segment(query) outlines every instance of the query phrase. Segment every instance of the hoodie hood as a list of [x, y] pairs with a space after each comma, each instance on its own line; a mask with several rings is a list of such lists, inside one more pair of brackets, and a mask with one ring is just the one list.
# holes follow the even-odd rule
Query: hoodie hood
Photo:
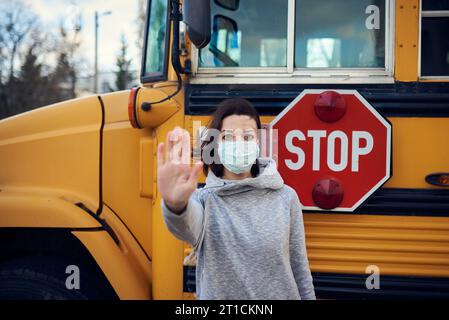
[[217, 177], [210, 169], [207, 175], [205, 189], [209, 188], [214, 189], [214, 192], [219, 195], [229, 195], [248, 191], [254, 189], [280, 189], [285, 184], [277, 169], [276, 163], [272, 158], [266, 157], [259, 157], [257, 160], [260, 171], [258, 176], [239, 180], [222, 179], [222, 178]]

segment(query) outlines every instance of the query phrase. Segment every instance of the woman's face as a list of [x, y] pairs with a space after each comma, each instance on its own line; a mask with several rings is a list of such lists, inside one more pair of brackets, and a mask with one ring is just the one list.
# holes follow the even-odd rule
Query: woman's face
[[254, 119], [247, 115], [230, 115], [223, 119], [222, 124], [221, 132], [219, 137], [220, 141], [234, 141], [238, 140], [247, 141], [253, 141], [258, 142], [257, 125]]

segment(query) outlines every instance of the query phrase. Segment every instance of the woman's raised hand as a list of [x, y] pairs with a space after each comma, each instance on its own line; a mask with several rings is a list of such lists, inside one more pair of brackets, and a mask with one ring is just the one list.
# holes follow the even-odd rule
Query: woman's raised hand
[[191, 155], [190, 136], [187, 131], [177, 126], [174, 130], [168, 132], [166, 140], [166, 157], [164, 162], [164, 143], [159, 143], [157, 151], [157, 180], [158, 188], [165, 203], [173, 212], [180, 212], [186, 206], [191, 195], [196, 189], [198, 179], [203, 163], [199, 162], [190, 167]]

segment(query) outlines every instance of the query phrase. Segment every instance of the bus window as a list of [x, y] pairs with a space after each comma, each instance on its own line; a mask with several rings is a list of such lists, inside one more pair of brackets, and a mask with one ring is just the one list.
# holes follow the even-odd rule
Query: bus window
[[237, 2], [231, 0], [232, 5], [224, 5], [219, 1], [211, 2], [212, 24], [212, 35], [210, 44], [199, 52], [199, 67], [286, 67], [287, 61], [287, 28], [288, 0], [246, 0]]
[[295, 7], [295, 68], [385, 68], [386, 20], [386, 0], [353, 0], [337, 1], [315, 0], [297, 0]]
[[449, 76], [449, 42], [447, 39], [447, 32], [449, 29], [449, 1], [447, 0], [432, 1], [426, 0], [422, 0], [422, 4], [421, 39], [421, 77], [435, 77], [437, 78]]
[[146, 82], [162, 80], [166, 78], [167, 68], [168, 40], [166, 36], [168, 32], [168, 27], [166, 23], [168, 15], [168, 0], [151, 0], [149, 3], [149, 10], [147, 28], [147, 34], [145, 46], [145, 55], [144, 64], [142, 70], [142, 82]]
[[422, 0], [422, 10], [425, 11], [434, 11], [449, 10], [449, 0]]

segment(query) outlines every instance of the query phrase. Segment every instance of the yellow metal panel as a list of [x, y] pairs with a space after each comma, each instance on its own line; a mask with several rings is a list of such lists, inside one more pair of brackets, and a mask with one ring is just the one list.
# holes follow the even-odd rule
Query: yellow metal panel
[[449, 118], [389, 118], [392, 124], [393, 132], [392, 136], [393, 146], [393, 176], [384, 186], [389, 187], [412, 188], [439, 188], [425, 183], [425, 176], [430, 173], [437, 172], [445, 172], [449, 171], [449, 141], [448, 137], [449, 129]]
[[129, 121], [128, 112], [128, 101], [130, 93], [130, 89], [125, 91], [120, 91], [106, 94], [102, 95], [102, 99], [105, 105], [105, 124], [119, 122], [124, 122]]
[[[152, 110], [145, 115], [147, 124], [156, 129], [145, 128], [140, 130], [131, 127], [127, 111], [129, 91], [125, 91], [117, 94], [110, 94], [102, 96], [105, 105], [106, 119], [103, 136], [103, 200], [120, 218], [143, 247], [147, 254], [152, 257], [153, 298], [158, 299], [182, 299], [182, 243], [173, 236], [166, 228], [161, 217], [160, 206], [160, 196], [157, 192], [156, 183], [156, 144], [161, 141], [165, 142], [165, 138], [168, 131], [173, 129], [176, 125], [183, 126], [183, 115], [181, 106], [183, 101], [183, 92], [174, 97], [169, 105], [156, 104]], [[176, 89], [176, 84], [172, 82], [160, 87], [156, 90], [144, 88], [139, 91], [137, 106], [144, 102], [150, 102], [160, 99], [162, 90], [167, 95]], [[180, 255], [173, 254], [173, 250], [179, 250]]]
[[13, 189], [0, 189], [0, 227], [44, 227], [67, 228], [92, 228], [101, 227], [100, 223], [85, 211], [64, 199], [46, 195], [30, 193], [30, 190], [21, 190], [17, 188]]
[[145, 291], [151, 291], [151, 285], [152, 281], [151, 276], [151, 257], [145, 254], [145, 252], [136, 239], [129, 231], [127, 227], [113, 211], [109, 207], [105, 206], [101, 215], [101, 216], [114, 231], [119, 240], [119, 248], [123, 255], [129, 262], [134, 270], [134, 272], [144, 287], [145, 285]]
[[[154, 299], [183, 299], [183, 255], [184, 249], [182, 241], [175, 238], [168, 230], [164, 224], [160, 207], [161, 196], [158, 192], [154, 204], [154, 214], [152, 218], [153, 224], [152, 232], [153, 250], [152, 258], [153, 274], [153, 295]], [[158, 143], [166, 141], [166, 136], [168, 132], [178, 125], [184, 128], [184, 116], [183, 112], [178, 112], [156, 129], [156, 135]], [[184, 97], [178, 97], [181, 99]]]
[[106, 231], [88, 232], [80, 231], [72, 232], [87, 248], [94, 258], [118, 295], [120, 299], [131, 300], [144, 300], [151, 298], [150, 282], [143, 272], [137, 272], [136, 265], [115, 243]]
[[396, 5], [395, 10], [396, 14], [395, 25], [395, 79], [398, 81], [417, 81], [418, 77], [418, 61], [419, 27], [419, 0], [396, 0]]
[[364, 273], [368, 265], [375, 265], [379, 267], [381, 274], [398, 275], [407, 275], [445, 277], [449, 277], [449, 218], [431, 217], [396, 216], [372, 216], [352, 214], [331, 214], [309, 213], [304, 215], [308, 253], [312, 270], [316, 272], [357, 273]]
[[442, 79], [421, 79], [420, 82], [449, 82], [449, 79], [445, 79], [441, 78]]
[[98, 206], [99, 194], [99, 175], [100, 129], [102, 117], [101, 107], [97, 97], [89, 97], [56, 104], [14, 116], [0, 121], [0, 188], [12, 187], [29, 188], [35, 190], [46, 190], [47, 195], [59, 196], [63, 195], [72, 202], [81, 201], [94, 212]]
[[155, 173], [152, 158], [153, 160], [155, 149], [155, 140], [152, 138], [143, 138], [140, 142], [140, 176], [139, 180], [140, 190], [140, 194], [142, 197], [153, 198], [154, 182], [154, 177]]
[[[141, 159], [141, 140], [151, 139], [151, 131], [148, 129], [139, 130], [132, 128], [129, 122], [125, 121], [105, 125], [103, 136], [103, 201], [116, 212], [143, 246], [148, 254], [151, 255], [151, 199], [141, 196], [140, 182], [141, 176], [140, 163]], [[151, 166], [151, 161], [146, 165]]]
[[[106, 119], [103, 134], [103, 200], [120, 218], [140, 243], [148, 255], [152, 256], [151, 233], [151, 225], [152, 199], [141, 193], [144, 189], [144, 194], [149, 191], [149, 186], [141, 187], [141, 181], [152, 179], [147, 175], [151, 172], [143, 170], [141, 162], [146, 155], [142, 155], [142, 143], [154, 140], [151, 129], [136, 129], [131, 126], [128, 116], [128, 105], [129, 91], [102, 95]], [[152, 167], [152, 158], [145, 166]]]

